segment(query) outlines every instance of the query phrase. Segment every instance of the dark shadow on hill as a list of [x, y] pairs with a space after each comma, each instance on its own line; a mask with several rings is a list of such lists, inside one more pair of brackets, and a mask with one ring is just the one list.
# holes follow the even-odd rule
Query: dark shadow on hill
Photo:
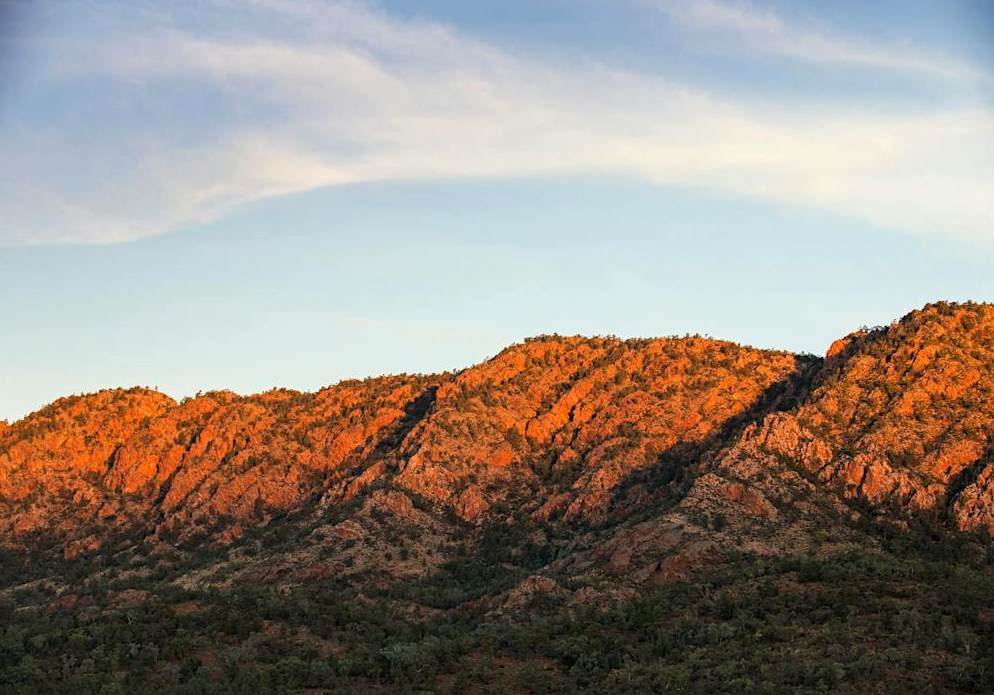
[[942, 521], [953, 524], [952, 506], [963, 492], [967, 488], [976, 482], [985, 469], [994, 465], [994, 443], [989, 443], [984, 453], [976, 462], [960, 471], [949, 479], [947, 486], [945, 507], [941, 511]]
[[[465, 535], [474, 539], [460, 554], [450, 558], [434, 571], [417, 580], [396, 583], [387, 590], [391, 598], [415, 602], [441, 610], [486, 604], [485, 597], [494, 597], [556, 561], [566, 558], [576, 550], [577, 522], [533, 522], [525, 507], [518, 506], [512, 498], [493, 508], [490, 522], [477, 527], [453, 518], [452, 523], [464, 526]], [[784, 379], [769, 386], [740, 414], [723, 422], [704, 440], [692, 443], [680, 442], [659, 455], [654, 465], [634, 472], [625, 479], [615, 494], [612, 512], [607, 523], [599, 528], [606, 532], [615, 523], [656, 516], [680, 501], [695, 480], [724, 448], [737, 442], [743, 430], [751, 424], [760, 422], [771, 413], [790, 411], [804, 400], [823, 365], [821, 358], [798, 358], [797, 369]]]
[[611, 517], [617, 522], [620, 516], [630, 518], [624, 510], [638, 510], [638, 516], [647, 517], [675, 504], [684, 497], [695, 479], [704, 472], [723, 450], [737, 443], [744, 430], [752, 424], [760, 424], [772, 413], [793, 411], [808, 395], [814, 386], [823, 376], [825, 360], [812, 356], [799, 356], [796, 370], [784, 378], [770, 385], [740, 414], [724, 421], [702, 440], [694, 442], [681, 441], [659, 454], [655, 463], [648, 467], [634, 471], [620, 484], [614, 496]]
[[[398, 464], [399, 453], [401, 445], [406, 438], [431, 412], [436, 400], [439, 384], [434, 384], [426, 388], [405, 404], [403, 416], [375, 445], [369, 456], [363, 457], [353, 463], [353, 467], [350, 472], [351, 477], [357, 476], [370, 467], [380, 462], [386, 462], [391, 473], [396, 473]], [[323, 494], [323, 491], [317, 491], [317, 495]], [[366, 441], [371, 444], [371, 439]]]
[[951, 477], [947, 485], [947, 501], [951, 503], [957, 497], [968, 487], [972, 484], [976, 482], [981, 473], [989, 466], [994, 465], [994, 443], [989, 443], [984, 453], [976, 462], [960, 471]]
[[370, 460], [378, 460], [397, 450], [407, 436], [428, 414], [435, 403], [439, 386], [434, 385], [428, 387], [416, 397], [407, 403], [404, 408], [404, 415], [388, 435], [379, 441], [374, 450]]

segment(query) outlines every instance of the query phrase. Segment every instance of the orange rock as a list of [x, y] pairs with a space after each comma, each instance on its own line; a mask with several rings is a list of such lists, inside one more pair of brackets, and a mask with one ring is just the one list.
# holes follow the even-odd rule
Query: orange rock
[[479, 519], [482, 514], [489, 508], [489, 504], [479, 489], [474, 487], [470, 487], [463, 491], [457, 498], [454, 505], [456, 513], [465, 520], [472, 521]]
[[994, 445], [994, 306], [936, 304], [912, 313], [887, 328], [855, 333], [833, 344], [825, 361], [701, 338], [638, 340], [546, 336], [509, 347], [491, 360], [454, 374], [391, 377], [343, 382], [308, 395], [283, 389], [246, 397], [217, 391], [178, 403], [147, 389], [116, 390], [62, 399], [14, 424], [0, 426], [0, 528], [8, 541], [45, 528], [65, 539], [67, 553], [87, 552], [106, 529], [142, 525], [160, 538], [164, 529], [187, 534], [221, 518], [232, 520], [224, 542], [275, 515], [314, 503], [336, 505], [383, 487], [375, 502], [400, 517], [414, 513], [411, 496], [475, 522], [509, 506], [537, 521], [599, 525], [665, 493], [639, 476], [658, 469], [661, 460], [693, 467], [699, 483], [709, 469], [718, 477], [706, 491], [717, 505], [730, 505], [753, 517], [776, 520], [776, 485], [762, 477], [804, 475], [884, 508], [902, 504], [910, 511], [947, 505], [958, 528], [994, 531], [989, 466], [982, 465]]
[[994, 463], [987, 463], [976, 477], [973, 483], [966, 487], [957, 498], [953, 506], [953, 512], [958, 528], [963, 531], [985, 531], [989, 533], [994, 529]]

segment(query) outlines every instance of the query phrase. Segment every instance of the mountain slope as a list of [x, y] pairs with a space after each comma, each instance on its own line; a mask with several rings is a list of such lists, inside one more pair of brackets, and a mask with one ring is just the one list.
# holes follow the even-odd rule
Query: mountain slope
[[[800, 691], [926, 688], [982, 692], [994, 685], [994, 552], [994, 306], [940, 303], [835, 342], [824, 359], [693, 337], [644, 340], [542, 336], [508, 348], [491, 360], [460, 372], [347, 381], [310, 394], [279, 390], [248, 397], [216, 391], [177, 403], [154, 391], [131, 388], [63, 399], [0, 431], [0, 611], [12, 621], [0, 644], [0, 683], [30, 692], [100, 690], [200, 692], [267, 689], [484, 691], [491, 680], [497, 691], [777, 691], [782, 683]], [[177, 647], [166, 636], [179, 628], [190, 638]], [[128, 649], [139, 664], [122, 667]]]
[[296, 509], [323, 496], [324, 505], [347, 501], [365, 486], [389, 480], [399, 488], [451, 509], [463, 519], [474, 520], [507, 496], [525, 497], [539, 516], [593, 521], [607, 514], [613, 488], [630, 472], [650, 466], [668, 449], [699, 446], [812, 363], [789, 354], [758, 351], [704, 339], [629, 341], [556, 337], [531, 341], [508, 349], [490, 361], [452, 376], [394, 377], [339, 384], [310, 395], [280, 390], [245, 398], [214, 392], [177, 404], [158, 393], [136, 389], [65, 399], [13, 425], [0, 442], [0, 492], [8, 503], [7, 528], [14, 532], [51, 526], [63, 500], [73, 499], [73, 519], [57, 525], [71, 537], [80, 517], [121, 525], [156, 520], [155, 532], [185, 533], [223, 519], [227, 529], [266, 522], [271, 513]]
[[841, 488], [844, 496], [863, 499], [874, 506], [926, 512], [943, 517], [956, 529], [994, 531], [994, 493], [989, 479], [994, 455], [994, 311], [988, 306], [937, 304], [912, 313], [890, 326], [855, 334], [832, 345], [824, 369], [816, 376], [810, 395], [788, 415], [772, 417], [745, 437], [747, 447], [797, 461], [824, 482]]

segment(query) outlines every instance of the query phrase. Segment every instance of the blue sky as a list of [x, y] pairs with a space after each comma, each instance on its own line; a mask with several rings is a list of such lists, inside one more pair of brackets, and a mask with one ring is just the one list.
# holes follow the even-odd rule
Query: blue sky
[[704, 333], [761, 346], [821, 353], [832, 339], [862, 325], [884, 323], [933, 299], [994, 300], [994, 9], [988, 0], [817, 3], [720, 0], [487, 0], [110, 2], [0, 2], [0, 361], [0, 417], [15, 419], [60, 395], [130, 384], [155, 386], [176, 397], [218, 387], [249, 393], [278, 385], [310, 390], [346, 377], [465, 367], [528, 335], [552, 332], [635, 336]]

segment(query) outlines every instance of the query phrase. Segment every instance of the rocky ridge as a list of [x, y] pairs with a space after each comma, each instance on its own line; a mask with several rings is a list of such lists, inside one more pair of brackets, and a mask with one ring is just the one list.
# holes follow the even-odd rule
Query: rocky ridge
[[994, 306], [938, 303], [882, 327], [858, 331], [834, 343], [824, 358], [755, 349], [698, 337], [639, 340], [545, 336], [509, 347], [491, 360], [456, 373], [398, 376], [343, 382], [313, 393], [277, 390], [250, 396], [214, 391], [178, 403], [160, 393], [138, 388], [65, 398], [0, 430], [0, 690], [15, 692], [784, 692], [992, 692], [994, 675], [994, 431]]
[[[390, 377], [344, 382], [310, 394], [280, 390], [244, 397], [225, 392], [206, 393], [179, 403], [156, 391], [134, 388], [66, 398], [0, 430], [0, 531], [8, 545], [40, 533], [57, 536], [68, 555], [95, 551], [110, 532], [130, 532], [169, 543], [199, 535], [224, 544], [281, 516], [306, 510], [346, 509], [374, 496], [389, 514], [403, 519], [422, 509], [479, 527], [505, 518], [558, 528], [596, 529], [631, 520], [618, 536], [630, 544], [638, 516], [669, 499], [670, 516], [656, 515], [641, 532], [677, 555], [676, 546], [702, 557], [716, 546], [714, 521], [788, 527], [787, 517], [817, 518], [825, 507], [846, 515], [855, 501], [884, 516], [928, 515], [959, 531], [994, 533], [994, 306], [939, 303], [915, 312], [888, 326], [855, 333], [833, 344], [825, 359], [750, 348], [700, 337], [626, 341], [612, 338], [540, 337], [506, 349], [491, 360], [457, 373]], [[679, 574], [678, 566], [638, 570], [645, 581]], [[594, 553], [612, 568], [628, 565], [603, 548]], [[821, 505], [803, 501], [813, 495], [829, 501]]]

